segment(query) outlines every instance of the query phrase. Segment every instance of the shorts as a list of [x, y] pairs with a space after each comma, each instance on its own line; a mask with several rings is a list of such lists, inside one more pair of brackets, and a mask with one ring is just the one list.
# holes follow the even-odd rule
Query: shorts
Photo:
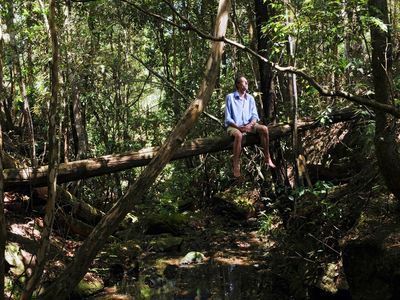
[[[227, 133], [231, 136], [233, 136], [234, 132], [238, 130], [238, 129], [231, 126], [228, 126], [227, 129]], [[252, 132], [250, 132], [254, 134], [256, 133], [258, 128], [264, 125], [257, 124], [259, 123], [256, 123], [253, 128]], [[245, 132], [244, 134], [246, 134]]]

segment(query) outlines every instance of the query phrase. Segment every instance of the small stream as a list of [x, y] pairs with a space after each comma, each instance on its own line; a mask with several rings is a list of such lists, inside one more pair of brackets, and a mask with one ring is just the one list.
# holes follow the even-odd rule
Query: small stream
[[[117, 294], [130, 296], [133, 299], [171, 300], [172, 299], [180, 300], [221, 299], [237, 300], [246, 299], [281, 299], [279, 300], [292, 299], [283, 293], [288, 290], [284, 283], [276, 277], [271, 276], [270, 270], [258, 265], [229, 265], [210, 262], [198, 264], [177, 266], [175, 265], [167, 265], [162, 275], [152, 274], [143, 274], [139, 276], [138, 280], [134, 280], [126, 278], [117, 284]], [[92, 297], [91, 299], [114, 299], [103, 296]]]

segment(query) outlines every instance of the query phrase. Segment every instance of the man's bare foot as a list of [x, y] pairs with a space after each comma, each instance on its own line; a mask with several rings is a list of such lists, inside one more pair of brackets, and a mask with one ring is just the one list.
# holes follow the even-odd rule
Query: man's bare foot
[[235, 166], [234, 164], [233, 169], [233, 174], [235, 178], [237, 178], [241, 176], [240, 170], [240, 166], [239, 165]]
[[271, 158], [267, 158], [266, 160], [266, 164], [270, 167], [272, 168], [276, 168], [275, 164], [272, 162]]

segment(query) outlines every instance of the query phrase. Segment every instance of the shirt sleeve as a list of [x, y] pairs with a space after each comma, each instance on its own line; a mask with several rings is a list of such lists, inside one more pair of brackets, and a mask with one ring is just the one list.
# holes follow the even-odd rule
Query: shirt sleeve
[[253, 120], [259, 121], [259, 116], [258, 114], [256, 105], [255, 100], [252, 96], [250, 102], [251, 100], [250, 106], [251, 104], [250, 111], [251, 116], [250, 119], [250, 123]]
[[235, 124], [235, 122], [233, 118], [232, 98], [233, 98], [230, 93], [226, 96], [225, 105], [225, 118], [224, 123], [226, 127], [230, 126], [231, 124]]

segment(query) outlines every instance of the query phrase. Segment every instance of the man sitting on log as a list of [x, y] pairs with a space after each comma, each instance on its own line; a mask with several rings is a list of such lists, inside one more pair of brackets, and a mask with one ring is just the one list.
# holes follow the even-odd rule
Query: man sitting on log
[[248, 80], [243, 76], [238, 76], [235, 80], [236, 91], [227, 95], [226, 97], [225, 116], [225, 124], [228, 134], [234, 137], [233, 148], [233, 175], [237, 178], [241, 176], [240, 169], [240, 156], [241, 152], [243, 135], [247, 133], [257, 133], [259, 134], [264, 154], [264, 159], [267, 165], [272, 168], [276, 168], [271, 159], [269, 151], [269, 134], [268, 127], [264, 125], [258, 124], [259, 118], [254, 98], [248, 93]]

